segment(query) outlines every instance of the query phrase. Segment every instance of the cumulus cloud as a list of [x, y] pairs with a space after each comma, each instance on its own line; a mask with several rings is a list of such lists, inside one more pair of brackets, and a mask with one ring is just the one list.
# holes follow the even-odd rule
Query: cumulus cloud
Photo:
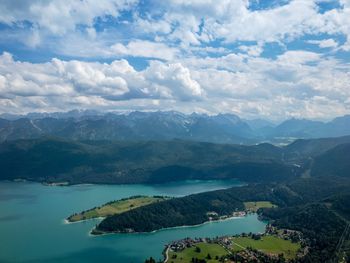
[[160, 91], [164, 88], [169, 91], [169, 96], [173, 96], [178, 98], [182, 98], [188, 100], [201, 97], [203, 92], [198, 82], [192, 79], [189, 69], [185, 67], [180, 63], [166, 65], [160, 62], [153, 61], [150, 66], [150, 67], [146, 69], [145, 74], [146, 78], [151, 81], [152, 85], [156, 85], [160, 87]]
[[158, 62], [152, 62], [150, 66], [144, 71], [137, 71], [125, 60], [116, 60], [109, 64], [93, 62], [84, 62], [75, 60], [69, 61], [63, 61], [59, 59], [54, 59], [50, 62], [34, 64], [26, 62], [14, 61], [10, 53], [4, 53], [0, 58], [0, 93], [3, 98], [28, 97], [36, 97], [41, 96], [45, 101], [45, 97], [70, 97], [82, 102], [84, 97], [88, 102], [92, 97], [93, 99], [100, 98], [103, 100], [121, 100], [143, 98], [158, 98], [186, 100], [202, 96], [201, 87], [196, 81], [192, 79], [189, 70], [179, 63], [175, 64], [169, 64]]
[[344, 114], [350, 110], [350, 67], [330, 58], [325, 59], [318, 53], [299, 51], [288, 51], [275, 59], [271, 59], [252, 56], [248, 57], [244, 54], [231, 54], [213, 58], [189, 58], [173, 63], [158, 61], [152, 61], [146, 69], [137, 72], [126, 60], [116, 60], [110, 63], [84, 62], [75, 60], [67, 61], [56, 59], [46, 63], [32, 63], [15, 61], [10, 54], [4, 53], [0, 58], [0, 111], [9, 111], [58, 110], [76, 108], [115, 109], [131, 110], [140, 109], [172, 109], [191, 112], [196, 111], [213, 113], [224, 112], [233, 112], [246, 117], [263, 116], [270, 118], [303, 117], [316, 118]]

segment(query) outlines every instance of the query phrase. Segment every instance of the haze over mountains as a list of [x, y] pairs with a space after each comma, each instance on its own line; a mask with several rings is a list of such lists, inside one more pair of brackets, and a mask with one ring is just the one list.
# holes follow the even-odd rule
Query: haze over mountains
[[233, 114], [220, 114], [211, 116], [204, 114], [193, 113], [189, 115], [173, 111], [143, 112], [135, 111], [127, 114], [107, 113], [102, 113], [95, 111], [75, 111], [68, 112], [48, 113], [30, 113], [24, 116], [7, 114], [2, 114], [0, 120], [0, 141], [22, 139], [31, 139], [46, 136], [60, 137], [77, 140], [167, 140], [178, 139], [222, 143], [252, 144], [261, 142], [286, 143], [296, 138], [312, 138], [333, 137], [350, 135], [350, 115], [336, 118], [329, 122], [324, 122], [302, 119], [290, 119], [276, 125], [266, 120], [259, 119], [253, 120], [245, 120]]

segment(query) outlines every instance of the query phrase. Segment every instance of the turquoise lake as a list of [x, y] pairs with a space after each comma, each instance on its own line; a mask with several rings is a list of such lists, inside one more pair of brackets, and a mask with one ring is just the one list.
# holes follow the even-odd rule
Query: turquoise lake
[[73, 213], [91, 208], [109, 201], [136, 195], [159, 195], [178, 196], [242, 185], [236, 181], [185, 181], [158, 185], [79, 185], [63, 187], [57, 186], [44, 186], [38, 183], [24, 182], [0, 182], [0, 262], [127, 262], [133, 263], [142, 262], [150, 256], [157, 259], [162, 259], [161, 253], [165, 244], [171, 241], [187, 237], [212, 237], [220, 235], [227, 235], [245, 232], [262, 232], [265, 228], [265, 223], [258, 220], [255, 214], [246, 217], [210, 223], [199, 226], [168, 229], [146, 234], [115, 234], [100, 236], [90, 236], [89, 231], [100, 221], [96, 220], [70, 224], [65, 224], [63, 219]]

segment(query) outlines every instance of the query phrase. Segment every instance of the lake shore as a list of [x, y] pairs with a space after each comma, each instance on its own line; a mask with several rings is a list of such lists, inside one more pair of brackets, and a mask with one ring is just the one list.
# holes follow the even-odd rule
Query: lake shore
[[[264, 230], [265, 224], [258, 221], [256, 217], [228, 221], [215, 224], [209, 224], [196, 228], [185, 228], [173, 231], [161, 231], [154, 234], [99, 236], [93, 236], [88, 234], [100, 220], [92, 220], [76, 223], [65, 224], [64, 218], [75, 212], [107, 202], [111, 200], [126, 198], [135, 195], [146, 195], [151, 196], [156, 195], [171, 196], [175, 193], [180, 196], [191, 194], [194, 191], [204, 191], [221, 188], [227, 186], [227, 182], [215, 181], [210, 184], [202, 181], [194, 183], [188, 181], [181, 184], [169, 184], [164, 187], [157, 187], [146, 185], [105, 185], [58, 187], [48, 187], [36, 182], [22, 182], [0, 181], [0, 202], [3, 209], [1, 213], [10, 215], [20, 211], [22, 216], [14, 221], [2, 221], [0, 225], [1, 232], [2, 248], [0, 258], [0, 262], [57, 262], [68, 257], [71, 262], [100, 262], [101, 258], [108, 262], [143, 262], [147, 257], [151, 256], [158, 259], [162, 258], [162, 252], [165, 243], [185, 237], [216, 236], [224, 235], [228, 231], [232, 234], [243, 232], [255, 232]], [[33, 217], [33, 211], [43, 211], [49, 207], [48, 213], [37, 213]], [[91, 251], [91, 253], [70, 253], [73, 251]], [[50, 231], [43, 230], [43, 226], [48, 226]], [[13, 231], [18, 228], [26, 231]], [[97, 247], [98, 249], [89, 250]]]

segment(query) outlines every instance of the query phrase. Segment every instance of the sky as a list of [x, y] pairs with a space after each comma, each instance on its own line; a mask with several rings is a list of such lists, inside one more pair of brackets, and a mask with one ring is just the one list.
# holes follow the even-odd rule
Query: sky
[[174, 110], [186, 113], [196, 112], [209, 114], [232, 113], [245, 118], [264, 118], [272, 120], [279, 120], [293, 117], [324, 120], [350, 113], [350, 0], [98, 0], [0, 0], [0, 113], [15, 113], [68, 111], [74, 109], [89, 109], [102, 111], [165, 110]]

